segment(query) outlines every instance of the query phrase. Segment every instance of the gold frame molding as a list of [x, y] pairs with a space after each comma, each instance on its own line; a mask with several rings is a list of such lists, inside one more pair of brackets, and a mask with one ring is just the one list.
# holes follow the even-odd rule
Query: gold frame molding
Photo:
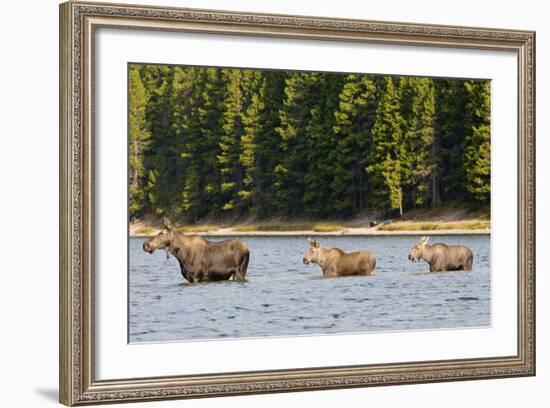
[[[113, 4], [68, 2], [60, 5], [60, 284], [60, 402], [67, 405], [154, 400], [343, 388], [368, 386], [527, 376], [535, 375], [535, 32], [525, 31], [295, 16]], [[371, 365], [363, 365], [203, 375], [99, 380], [95, 380], [94, 326], [94, 126], [93, 50], [95, 30], [99, 27], [225, 34], [229, 35], [369, 42], [388, 44], [433, 46], [513, 51], [517, 54], [518, 74], [518, 177], [518, 347], [516, 355], [486, 358]]]

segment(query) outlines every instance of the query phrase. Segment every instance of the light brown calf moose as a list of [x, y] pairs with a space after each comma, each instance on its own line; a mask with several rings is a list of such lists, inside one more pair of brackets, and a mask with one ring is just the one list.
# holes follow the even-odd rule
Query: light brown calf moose
[[308, 237], [310, 248], [303, 258], [304, 264], [315, 263], [321, 267], [324, 278], [360, 275], [374, 275], [374, 271], [376, 264], [376, 258], [371, 252], [366, 250], [348, 253], [338, 248], [322, 247], [318, 241]]
[[220, 242], [211, 242], [198, 235], [185, 235], [176, 228], [169, 219], [164, 217], [164, 228], [155, 236], [144, 242], [143, 247], [144, 251], [151, 253], [158, 249], [164, 249], [170, 254], [176, 257], [180, 265], [182, 276], [190, 282], [196, 282], [230, 280], [244, 281], [249, 261], [249, 251], [247, 245], [238, 239], [227, 240]]
[[466, 271], [471, 271], [473, 262], [473, 255], [471, 250], [464, 246], [451, 246], [441, 243], [436, 243], [432, 245], [428, 245], [429, 237], [424, 236], [419, 241], [410, 251], [408, 258], [412, 261], [423, 259], [430, 265], [430, 272], [455, 271], [463, 270]]

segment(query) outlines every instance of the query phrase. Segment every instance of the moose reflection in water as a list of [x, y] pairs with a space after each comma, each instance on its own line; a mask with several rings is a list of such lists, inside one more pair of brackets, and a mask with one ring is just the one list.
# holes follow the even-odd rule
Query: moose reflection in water
[[324, 277], [335, 277], [365, 275], [363, 276], [373, 275], [376, 264], [376, 258], [371, 252], [366, 250], [348, 253], [338, 248], [326, 247], [322, 247], [317, 240], [309, 238], [308, 241], [310, 248], [303, 258], [303, 263], [307, 264], [312, 263], [316, 263], [321, 267]]
[[430, 265], [430, 272], [457, 271], [461, 270], [466, 271], [472, 271], [473, 255], [471, 250], [464, 246], [451, 246], [441, 243], [436, 243], [432, 245], [428, 245], [429, 237], [424, 236], [419, 241], [410, 251], [408, 258], [412, 261], [423, 259]]
[[178, 230], [169, 219], [165, 217], [164, 223], [165, 228], [156, 235], [143, 243], [143, 250], [151, 254], [158, 249], [163, 249], [177, 258], [180, 265], [182, 276], [191, 283], [209, 281], [232, 280], [244, 281], [249, 261], [249, 251], [247, 245], [238, 239], [234, 239], [220, 242], [210, 242], [197, 235], [185, 235]]

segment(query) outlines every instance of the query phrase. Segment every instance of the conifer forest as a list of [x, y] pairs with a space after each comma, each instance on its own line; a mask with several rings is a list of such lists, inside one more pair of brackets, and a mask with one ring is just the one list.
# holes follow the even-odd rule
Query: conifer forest
[[468, 208], [487, 206], [490, 200], [490, 154], [491, 83], [487, 80], [473, 80], [338, 73], [130, 64], [128, 68], [128, 117], [129, 217], [169, 215], [188, 222], [224, 217], [235, 219], [250, 217], [261, 219], [273, 217], [322, 219], [352, 217], [367, 211], [379, 211], [398, 215], [410, 210], [450, 205]]

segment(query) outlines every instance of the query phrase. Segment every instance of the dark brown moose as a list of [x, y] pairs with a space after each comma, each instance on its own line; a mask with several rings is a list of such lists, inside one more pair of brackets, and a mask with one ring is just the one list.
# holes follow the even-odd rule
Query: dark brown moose
[[249, 251], [247, 245], [238, 239], [227, 240], [220, 242], [210, 242], [198, 235], [185, 235], [176, 228], [169, 219], [165, 217], [164, 222], [165, 227], [155, 236], [144, 242], [143, 247], [144, 251], [151, 253], [158, 249], [163, 249], [176, 257], [179, 263], [183, 277], [190, 282], [196, 282], [230, 280], [244, 281], [249, 261]]
[[374, 271], [376, 264], [376, 257], [370, 252], [365, 250], [351, 253], [347, 253], [338, 248], [322, 247], [318, 241], [310, 238], [308, 240], [310, 247], [309, 251], [304, 256], [303, 260], [304, 264], [315, 263], [321, 267], [324, 277], [328, 278], [335, 277], [361, 275], [374, 275]]
[[436, 243], [432, 245], [428, 245], [429, 237], [426, 236], [421, 238], [417, 244], [410, 251], [408, 258], [412, 261], [423, 259], [430, 265], [430, 272], [455, 271], [463, 270], [466, 271], [471, 271], [473, 262], [473, 255], [471, 250], [464, 246], [449, 246], [443, 243]]

